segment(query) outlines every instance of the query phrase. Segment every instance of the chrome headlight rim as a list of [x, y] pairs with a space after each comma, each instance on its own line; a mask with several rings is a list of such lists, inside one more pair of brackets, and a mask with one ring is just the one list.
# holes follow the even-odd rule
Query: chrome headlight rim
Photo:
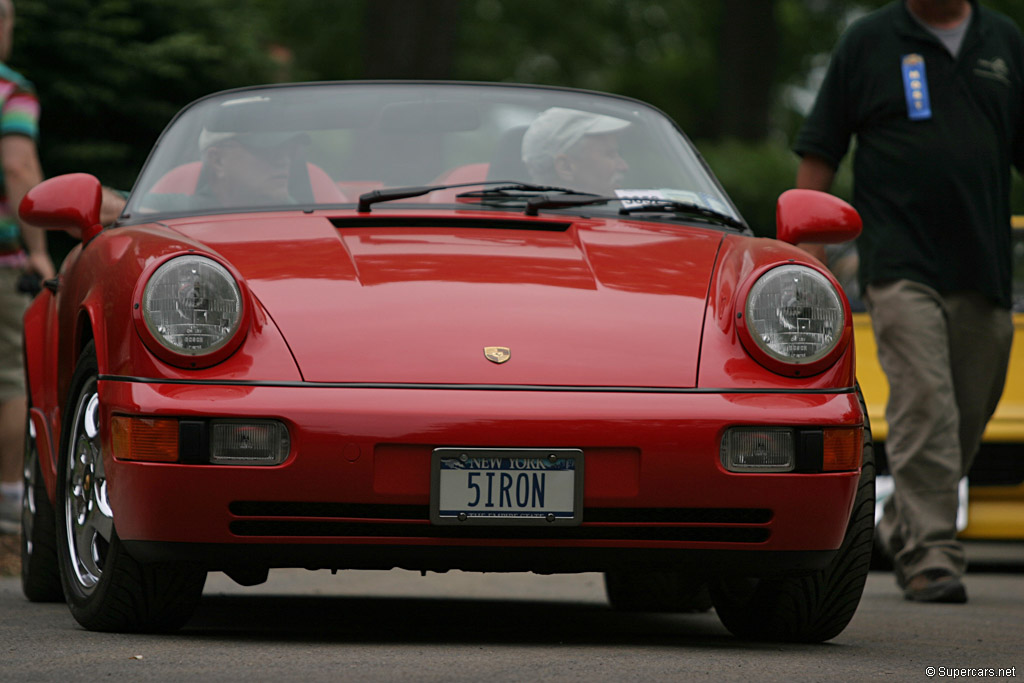
[[[752, 358], [765, 368], [777, 374], [792, 377], [807, 377], [818, 374], [833, 366], [846, 351], [852, 338], [852, 316], [849, 304], [841, 287], [830, 272], [807, 263], [797, 261], [779, 262], [756, 269], [739, 290], [735, 303], [735, 316], [739, 338], [743, 347]], [[841, 321], [837, 318], [835, 335], [827, 347], [806, 357], [787, 356], [778, 352], [765, 343], [751, 318], [751, 298], [757, 295], [770, 278], [782, 277], [793, 270], [806, 274], [824, 286], [841, 312]]]
[[[246, 337], [251, 326], [252, 313], [251, 296], [243, 278], [229, 263], [211, 254], [189, 251], [169, 254], [148, 266], [140, 276], [133, 297], [133, 317], [136, 329], [148, 349], [161, 360], [173, 366], [188, 369], [208, 368], [224, 360], [235, 352]], [[237, 298], [240, 308], [237, 318], [222, 340], [203, 349], [187, 349], [170, 343], [157, 329], [150, 319], [146, 307], [146, 294], [149, 287], [159, 273], [173, 266], [182, 265], [182, 260], [194, 260], [206, 266], [212, 266], [213, 270], [223, 277]]]

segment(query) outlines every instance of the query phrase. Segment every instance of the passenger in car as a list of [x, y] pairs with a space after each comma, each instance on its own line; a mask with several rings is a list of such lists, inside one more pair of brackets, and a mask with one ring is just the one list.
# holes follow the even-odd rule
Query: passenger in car
[[619, 187], [629, 167], [619, 152], [618, 133], [630, 126], [629, 122], [619, 118], [561, 107], [552, 107], [541, 113], [526, 130], [522, 143], [522, 159], [534, 183], [562, 186], [583, 192], [614, 196], [615, 189]]
[[296, 164], [298, 153], [309, 141], [305, 134], [283, 133], [251, 133], [215, 132], [204, 130], [198, 140], [203, 157], [203, 164], [192, 206], [205, 208], [260, 206], [294, 203], [292, 169]]

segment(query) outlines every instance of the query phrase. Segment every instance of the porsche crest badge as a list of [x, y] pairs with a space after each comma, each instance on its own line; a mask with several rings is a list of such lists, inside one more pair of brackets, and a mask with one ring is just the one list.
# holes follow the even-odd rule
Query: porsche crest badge
[[499, 364], [506, 362], [510, 359], [510, 349], [507, 347], [493, 346], [484, 347], [484, 356], [490, 361]]

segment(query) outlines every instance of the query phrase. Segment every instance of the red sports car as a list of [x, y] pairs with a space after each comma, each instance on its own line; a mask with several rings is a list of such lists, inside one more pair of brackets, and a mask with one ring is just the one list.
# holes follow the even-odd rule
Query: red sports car
[[66, 599], [75, 618], [89, 630], [160, 631], [182, 627], [199, 601], [207, 571], [221, 571], [245, 586], [264, 581], [270, 568], [605, 572], [609, 600], [615, 608], [674, 611], [715, 609], [726, 627], [742, 638], [822, 641], [840, 634], [859, 604], [871, 552], [874, 471], [870, 435], [855, 379], [851, 316], [846, 298], [829, 272], [794, 243], [848, 240], [861, 229], [856, 211], [828, 194], [790, 190], [778, 200], [777, 240], [755, 237], [688, 139], [663, 113], [637, 100], [575, 90], [495, 84], [351, 82], [254, 87], [215, 94], [187, 106], [161, 135], [117, 223], [99, 226], [100, 184], [83, 173], [53, 178], [33, 189], [20, 207], [24, 220], [82, 238], [24, 319], [30, 406], [22, 583], [29, 600]]

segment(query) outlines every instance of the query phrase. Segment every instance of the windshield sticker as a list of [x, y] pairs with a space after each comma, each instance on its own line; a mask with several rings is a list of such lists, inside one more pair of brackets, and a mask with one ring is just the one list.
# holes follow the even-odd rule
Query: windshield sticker
[[701, 198], [701, 203], [705, 206], [719, 213], [726, 215], [733, 215], [731, 208], [721, 201], [704, 192], [698, 193]]
[[622, 199], [622, 207], [627, 208], [634, 208], [666, 200], [687, 203], [707, 208], [711, 208], [703, 197], [696, 192], [667, 188], [659, 189], [620, 189], [615, 191], [617, 196]]

